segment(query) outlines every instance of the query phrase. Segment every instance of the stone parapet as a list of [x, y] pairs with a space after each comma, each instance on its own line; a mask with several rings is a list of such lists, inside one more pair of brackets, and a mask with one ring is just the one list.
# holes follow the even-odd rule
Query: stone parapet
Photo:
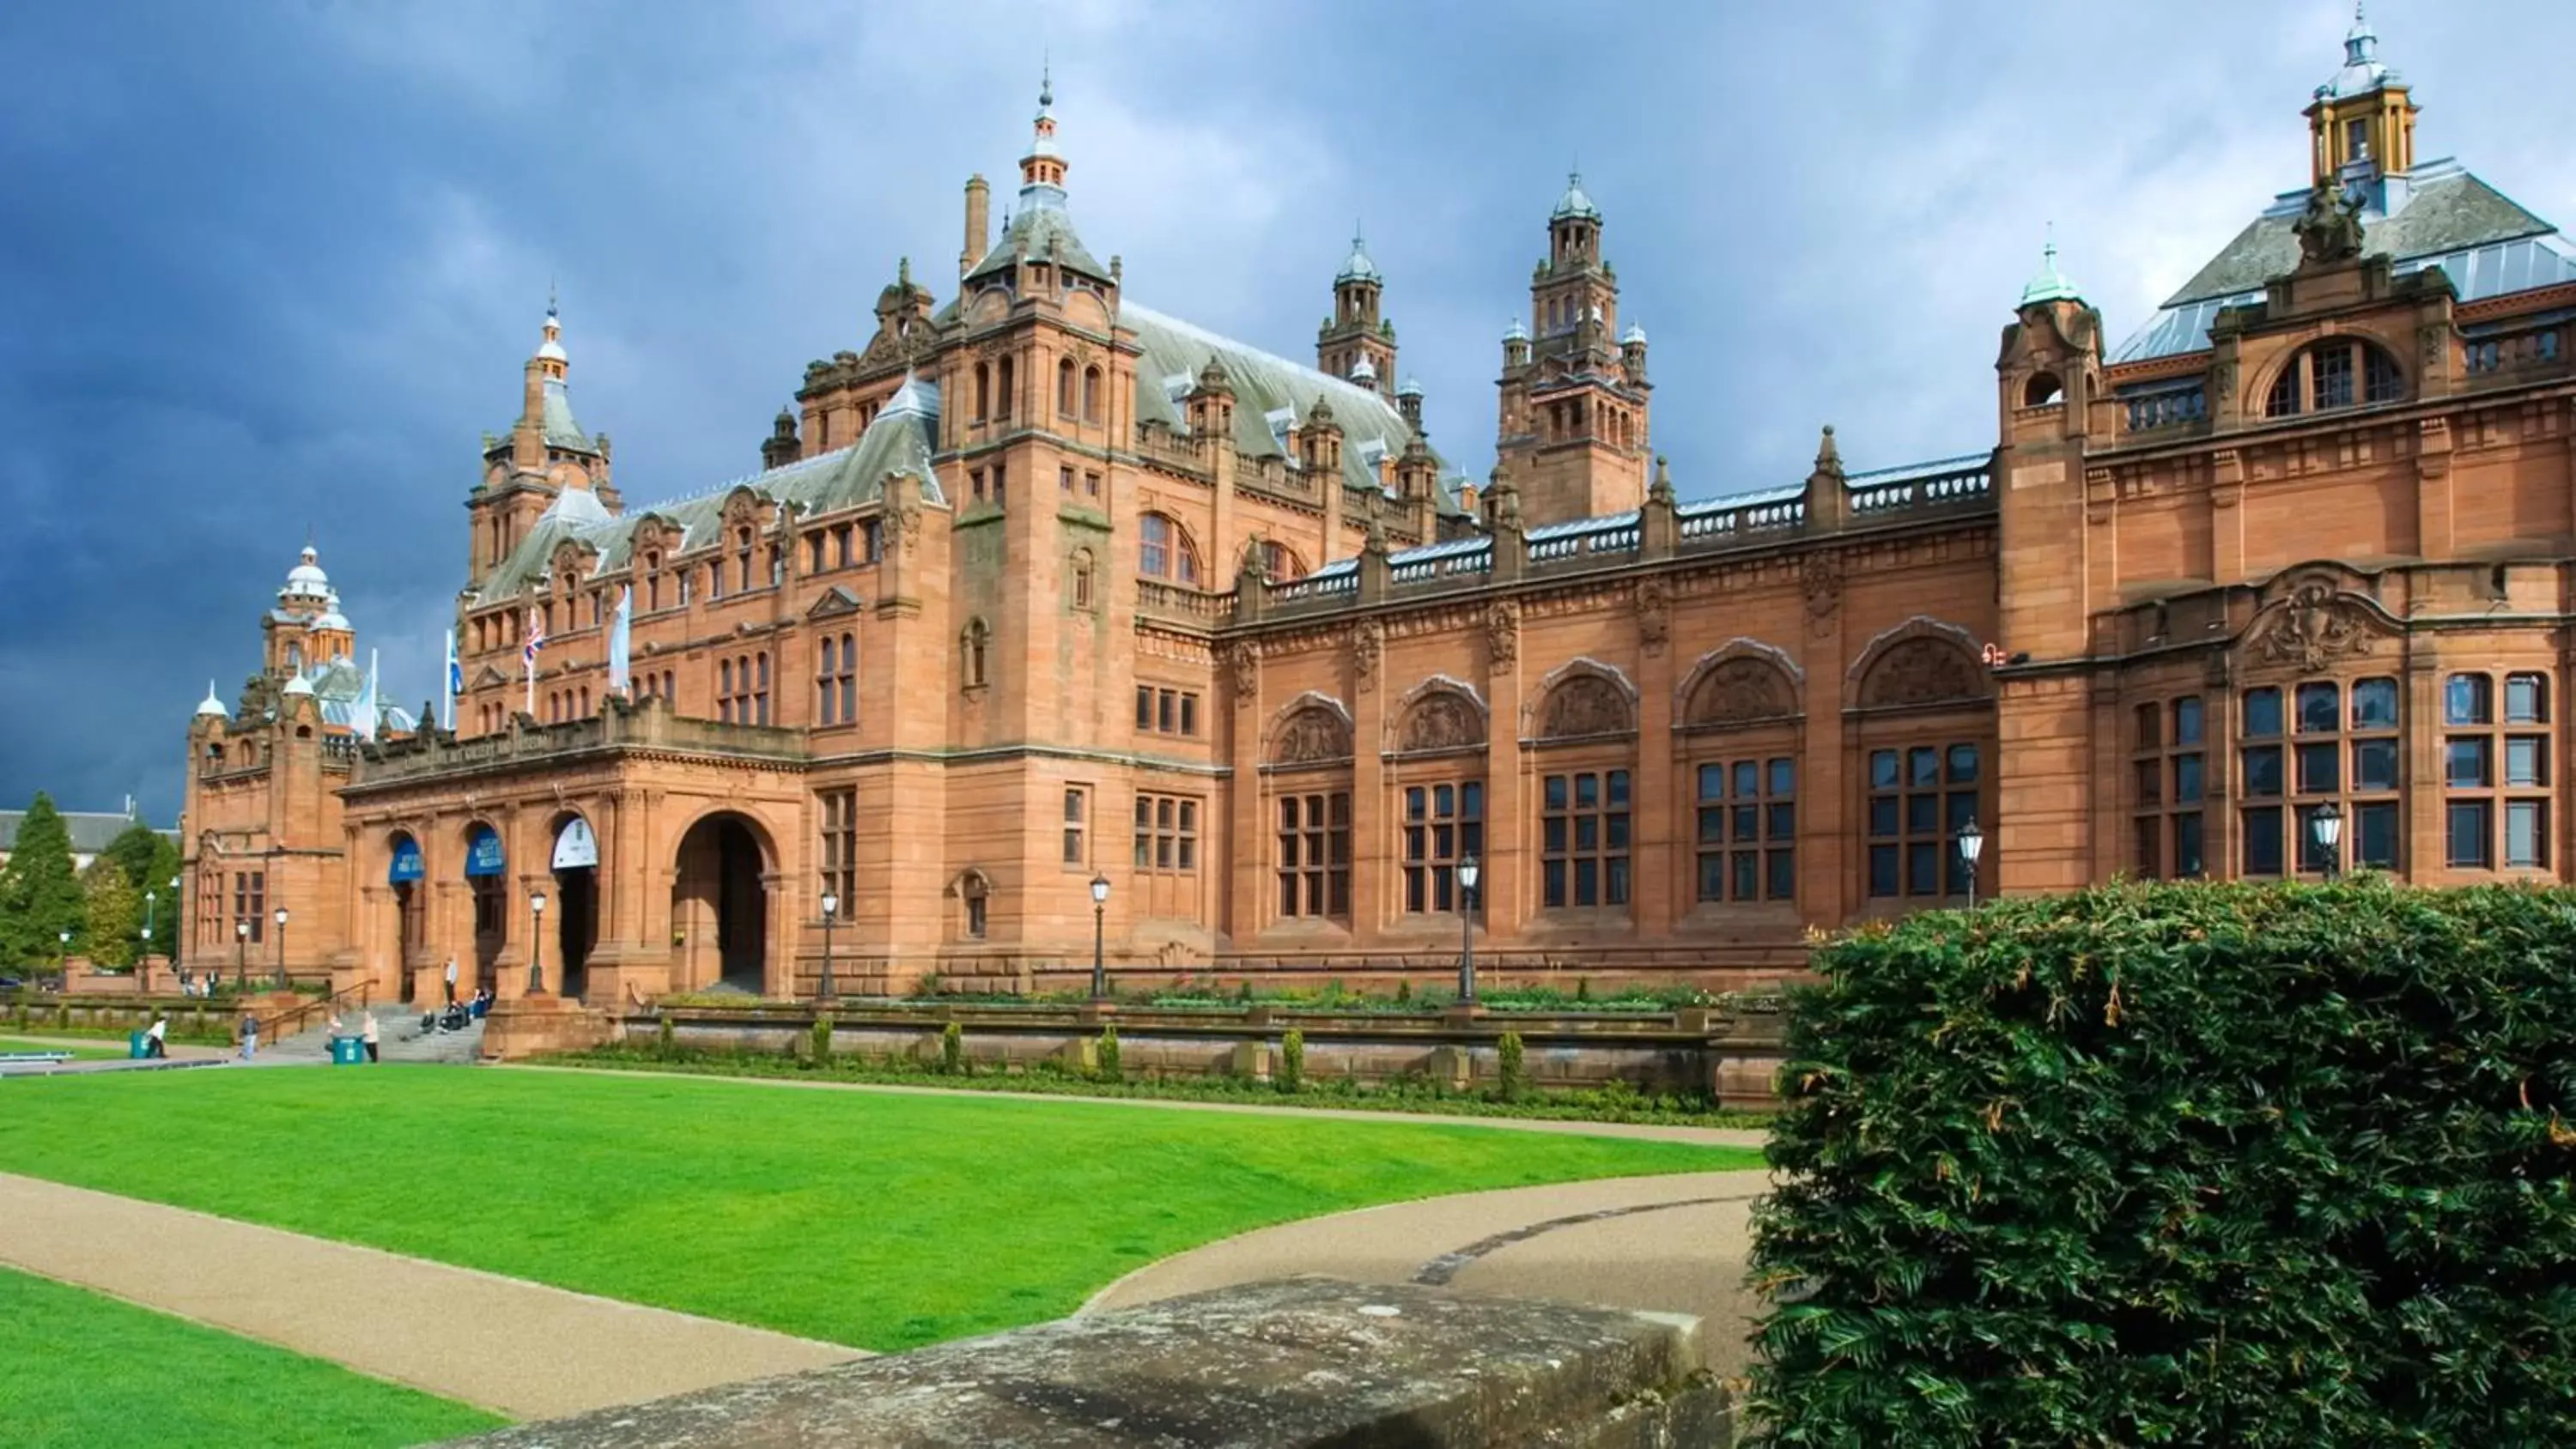
[[880, 1449], [1126, 1449], [1130, 1446], [1227, 1445], [1266, 1449], [1442, 1449], [1446, 1446], [1533, 1445], [1729, 1448], [1737, 1434], [1727, 1392], [1698, 1368], [1699, 1321], [1685, 1316], [1451, 1295], [1430, 1289], [1307, 1278], [1222, 1289], [1137, 1308], [515, 1428], [456, 1442], [486, 1449], [602, 1449], [647, 1444], [669, 1449], [750, 1449], [794, 1445], [865, 1445]]

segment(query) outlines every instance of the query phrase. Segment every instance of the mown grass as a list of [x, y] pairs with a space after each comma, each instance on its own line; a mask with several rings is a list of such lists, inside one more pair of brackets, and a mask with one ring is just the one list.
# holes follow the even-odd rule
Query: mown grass
[[1757, 1151], [1459, 1126], [1142, 1110], [1112, 1103], [791, 1090], [715, 1079], [391, 1067], [365, 1073], [286, 1070], [64, 1076], [13, 1085], [0, 1135], [0, 1169], [884, 1352], [1060, 1317], [1127, 1270], [1197, 1245], [1277, 1222], [1404, 1199], [1569, 1180], [1760, 1166]]
[[338, 1366], [42, 1278], [0, 1269], [0, 1363], [15, 1366], [0, 1378], [0, 1440], [18, 1449], [118, 1449], [122, 1446], [188, 1445], [200, 1449], [372, 1449], [434, 1441], [494, 1428], [507, 1421], [479, 1410], [355, 1373]]

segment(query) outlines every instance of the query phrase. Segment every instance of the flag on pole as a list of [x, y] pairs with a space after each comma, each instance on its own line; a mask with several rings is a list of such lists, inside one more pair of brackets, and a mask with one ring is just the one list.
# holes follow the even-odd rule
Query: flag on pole
[[351, 709], [350, 726], [357, 739], [370, 740], [377, 736], [379, 724], [378, 691], [378, 666], [377, 651], [371, 648], [369, 670], [363, 692]]
[[614, 690], [626, 690], [630, 684], [631, 620], [631, 586], [621, 590], [621, 597], [615, 613], [608, 649], [609, 687]]
[[526, 692], [526, 713], [533, 718], [535, 714], [534, 685], [538, 653], [546, 637], [543, 612], [533, 606], [529, 612], [523, 655]]
[[464, 681], [457, 650], [456, 631], [451, 628], [446, 634], [446, 692], [443, 700], [441, 728], [452, 733], [456, 698], [462, 693]]

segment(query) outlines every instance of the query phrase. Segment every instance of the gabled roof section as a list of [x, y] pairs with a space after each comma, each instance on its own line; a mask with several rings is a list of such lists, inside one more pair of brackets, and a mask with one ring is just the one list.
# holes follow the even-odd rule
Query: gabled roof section
[[[1382, 487], [1373, 458], [1400, 455], [1417, 433], [1389, 400], [1372, 390], [1124, 300], [1119, 309], [1119, 323], [1133, 330], [1146, 355], [1137, 361], [1136, 407], [1139, 424], [1159, 424], [1177, 433], [1187, 433], [1186, 395], [1210, 361], [1221, 361], [1235, 394], [1235, 445], [1246, 457], [1286, 457], [1284, 422], [1305, 418], [1318, 400], [1326, 402], [1343, 434], [1343, 476], [1350, 487]], [[1444, 477], [1439, 504], [1443, 514], [1458, 513], [1454, 480]]]
[[724, 503], [739, 488], [803, 514], [841, 510], [882, 497], [885, 480], [895, 475], [918, 478], [927, 501], [944, 506], [948, 499], [932, 463], [940, 403], [937, 386], [909, 377], [851, 446], [737, 479], [699, 493], [618, 516], [608, 515], [595, 496], [582, 489], [562, 492], [508, 557], [485, 580], [477, 592], [483, 602], [523, 594], [546, 577], [555, 549], [565, 540], [585, 543], [597, 550], [594, 576], [625, 568], [632, 558], [636, 531], [647, 518], [669, 523], [682, 533], [681, 553], [713, 542]]
[[[2554, 227], [2453, 162], [2443, 159], [2379, 181], [2362, 214], [2364, 253], [2390, 257], [2397, 275], [2440, 265], [2464, 302], [2576, 280], [2576, 248]], [[2224, 307], [2260, 300], [2269, 279], [2296, 269], [2302, 253], [2293, 227], [2311, 195], [2305, 190], [2283, 194], [2166, 302], [2155, 317], [2114, 351], [2111, 361], [2125, 362], [2195, 351], [2208, 346], [2208, 328]]]

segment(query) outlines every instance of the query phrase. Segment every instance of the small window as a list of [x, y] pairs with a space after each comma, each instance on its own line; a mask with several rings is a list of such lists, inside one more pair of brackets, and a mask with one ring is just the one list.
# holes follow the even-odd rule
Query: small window
[[2447, 679], [2445, 689], [2445, 723], [2451, 725], [2482, 725], [2492, 721], [2491, 689], [2488, 677], [2482, 674], [2454, 674]]
[[2507, 676], [2505, 692], [2505, 719], [2508, 724], [2535, 724], [2547, 722], [2548, 716], [2545, 676], [2533, 673], [2515, 673]]

